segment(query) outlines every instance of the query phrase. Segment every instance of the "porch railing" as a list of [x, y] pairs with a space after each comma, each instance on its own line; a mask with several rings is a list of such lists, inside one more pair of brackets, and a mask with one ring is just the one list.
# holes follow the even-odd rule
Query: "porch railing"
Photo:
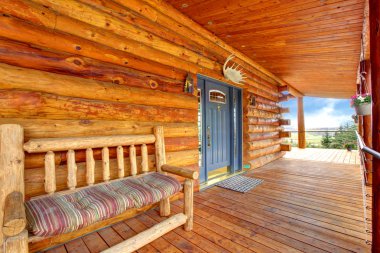
[[[380, 153], [377, 151], [368, 147], [367, 147], [360, 134], [356, 131], [355, 130], [356, 133], [359, 150], [360, 155], [361, 159], [361, 163], [363, 180], [363, 184], [362, 188], [363, 192], [363, 198], [364, 216], [366, 233], [367, 235], [371, 235], [373, 233], [372, 232], [369, 227], [372, 227], [367, 224], [371, 222], [371, 216], [372, 215], [368, 215], [367, 210], [371, 214], [372, 210], [370, 206], [367, 205], [367, 198], [371, 198], [371, 194], [367, 193], [366, 186], [368, 182], [368, 179], [367, 174], [373, 172], [368, 172], [366, 166], [367, 158], [365, 154], [366, 153], [371, 155], [375, 159], [380, 159]], [[372, 244], [371, 238], [373, 236], [367, 236], [366, 244]]]
[[[320, 139], [314, 138], [306, 137], [306, 145], [307, 143], [308, 147], [317, 148], [324, 148], [321, 143], [321, 139], [322, 139], [325, 133], [329, 133], [330, 137], [332, 137], [337, 133], [348, 132], [350, 132], [354, 133], [354, 131], [344, 130], [308, 130], [304, 132], [307, 133], [314, 133], [320, 135], [321, 137]], [[298, 139], [296, 136], [292, 135], [292, 136], [288, 138], [284, 138], [288, 141], [286, 142], [293, 145], [291, 146], [297, 147], [298, 145]], [[295, 130], [291, 130], [287, 132], [289, 132], [298, 134], [299, 131]], [[349, 144], [353, 144], [355, 143], [351, 143]]]
[[362, 152], [367, 153], [373, 156], [373, 158], [380, 159], [380, 153], [375, 150], [372, 149], [366, 146], [362, 138], [358, 132], [356, 130], [356, 133], [358, 144], [359, 147]]

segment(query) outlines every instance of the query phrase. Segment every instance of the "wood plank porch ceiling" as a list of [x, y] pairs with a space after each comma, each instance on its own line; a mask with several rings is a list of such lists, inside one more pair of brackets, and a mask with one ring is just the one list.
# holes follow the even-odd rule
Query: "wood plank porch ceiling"
[[269, 1], [255, 0], [166, 0], [180, 11], [212, 32], [229, 44], [235, 47], [306, 95], [311, 96], [339, 98], [347, 98], [356, 92], [356, 77], [360, 51], [360, 40], [363, 24], [364, 0], [273, 0]]

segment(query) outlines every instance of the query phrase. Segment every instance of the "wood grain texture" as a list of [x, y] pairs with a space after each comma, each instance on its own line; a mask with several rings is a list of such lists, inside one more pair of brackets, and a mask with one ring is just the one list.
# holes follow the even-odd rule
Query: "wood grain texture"
[[180, 167], [172, 166], [166, 164], [161, 167], [162, 171], [177, 175], [185, 178], [194, 180], [198, 179], [199, 175], [199, 173], [198, 172], [187, 169]]
[[[0, 159], [0, 184], [2, 188], [0, 192], [0, 248], [3, 249], [6, 237], [4, 235], [2, 229], [4, 225], [4, 212], [7, 196], [13, 192], [20, 192], [24, 196], [25, 189], [24, 184], [24, 153], [22, 149], [23, 141], [23, 128], [19, 125], [10, 124], [0, 125], [0, 150], [1, 154]], [[20, 236], [19, 240], [16, 237], [14, 241], [15, 244], [14, 251], [19, 247], [22, 253], [22, 244], [17, 245], [22, 238]], [[14, 210], [8, 210], [11, 214]]]
[[[257, 105], [247, 109], [248, 97], [244, 96], [244, 121], [245, 159], [250, 151], [258, 153], [262, 149], [261, 156], [243, 161], [258, 166], [281, 156], [281, 152], [269, 151], [270, 147], [279, 146], [281, 109], [278, 103], [281, 96], [277, 85], [287, 85], [284, 81], [201, 27], [164, 2], [152, 0], [120, 0], [110, 1], [88, 0], [4, 0], [0, 7], [0, 38], [0, 123], [16, 123], [25, 127], [25, 140], [44, 138], [80, 138], [88, 136], [128, 135], [135, 134], [151, 135], [156, 132], [160, 137], [157, 145], [148, 144], [141, 147], [134, 142], [135, 149], [125, 148], [121, 151], [119, 142], [106, 143], [104, 139], [101, 146], [71, 147], [63, 151], [48, 145], [44, 152], [54, 151], [55, 156], [49, 155], [47, 161], [55, 173], [55, 189], [53, 185], [53, 173], [49, 173], [49, 192], [72, 189], [133, 174], [150, 171], [166, 163], [191, 170], [192, 176], [198, 172], [198, 104], [196, 95], [183, 92], [183, 85], [187, 74], [202, 74], [232, 85], [236, 85], [224, 79], [221, 69], [225, 59], [231, 54], [237, 55], [233, 62], [240, 64], [248, 78], [243, 88], [243, 94], [254, 94]], [[25, 183], [27, 199], [44, 193], [44, 153], [27, 153], [25, 161], [26, 176]], [[63, 236], [59, 239], [49, 239], [38, 246], [31, 244], [33, 249], [60, 242], [72, 238]], [[70, 243], [66, 250], [85, 247], [86, 241], [81, 239]], [[123, 236], [114, 235], [107, 243], [114, 243]], [[155, 149], [160, 151], [158, 157], [154, 156]], [[180, 242], [175, 247], [185, 248]], [[32, 152], [39, 152], [43, 149], [37, 148]], [[157, 126], [164, 126], [157, 132]], [[132, 226], [138, 231], [140, 226]], [[215, 246], [210, 249], [221, 249]]]
[[[242, 94], [254, 94], [258, 106], [243, 113], [251, 118], [247, 121], [252, 125], [259, 124], [263, 127], [244, 127], [244, 134], [251, 136], [250, 130], [266, 132], [276, 130], [280, 116], [278, 84], [282, 82], [271, 73], [203, 29], [165, 3], [150, 1], [100, 1], [94, 0], [72, 1], [50, 0], [5, 0], [0, 8], [4, 15], [0, 17], [4, 25], [0, 29], [0, 71], [3, 77], [0, 81], [0, 112], [2, 116], [0, 123], [16, 122], [25, 127], [25, 139], [75, 137], [121, 134], [152, 134], [154, 126], [160, 125], [164, 127], [167, 152], [193, 150], [197, 148], [197, 100], [195, 94], [183, 93], [183, 83], [187, 73], [202, 74], [232, 84], [223, 78], [221, 67], [226, 57], [232, 53], [236, 55], [236, 62], [242, 66], [248, 78]], [[26, 168], [40, 170], [43, 160], [40, 154], [26, 156]], [[67, 155], [56, 151], [55, 166], [66, 166]], [[76, 157], [78, 164], [86, 160], [85, 150], [76, 150]], [[257, 139], [279, 138], [275, 131], [268, 135], [256, 135]], [[93, 149], [94, 162], [102, 158], [98, 149]], [[116, 151], [110, 148], [110, 160], [116, 159]], [[148, 157], [153, 153], [153, 146], [147, 145]], [[141, 148], [136, 146], [137, 157], [141, 155]], [[40, 177], [37, 172], [27, 182]], [[125, 158], [129, 158], [129, 149], [123, 152]], [[188, 164], [186, 154], [183, 163]], [[193, 157], [190, 164], [197, 160]], [[248, 99], [244, 96], [243, 103]]]
[[55, 165], [55, 156], [54, 152], [50, 151], [48, 151], [45, 156], [45, 192], [49, 194], [53, 194], [56, 190], [56, 184]]
[[129, 239], [110, 248], [106, 250], [102, 251], [103, 253], [122, 252], [129, 253], [134, 251], [151, 242], [172, 230], [177, 227], [185, 223], [187, 218], [185, 214], [179, 213], [169, 218], [164, 221], [159, 223]]
[[[265, 181], [247, 194], [243, 194], [217, 187], [212, 187], [194, 194], [194, 224], [192, 232], [187, 232], [180, 228], [168, 233], [149, 245], [154, 248], [142, 248], [140, 252], [203, 252], [241, 252], [245, 253], [262, 252], [266, 253], [285, 252], [370, 252], [370, 246], [365, 244], [366, 235], [362, 218], [361, 178], [359, 165], [337, 164], [324, 161], [303, 161], [292, 159], [281, 159], [245, 175], [261, 179]], [[106, 241], [112, 241], [112, 236], [120, 235], [125, 240], [165, 219], [160, 217], [156, 208], [110, 227], [115, 233], [108, 233], [108, 237], [101, 237], [103, 242], [98, 245], [104, 245]], [[183, 200], [172, 202], [172, 210], [174, 214], [183, 212]], [[356, 214], [348, 218], [344, 216], [350, 211]], [[99, 231], [92, 234], [94, 238], [101, 233]], [[49, 253], [61, 253], [58, 249]]]
[[24, 194], [20, 192], [16, 191], [9, 193], [5, 200], [3, 224], [2, 231], [6, 236], [10, 237], [15, 236], [21, 233], [25, 228], [27, 223], [24, 204]]
[[[23, 68], [13, 66], [5, 64], [0, 64], [0, 73], [3, 77], [0, 81], [0, 89], [18, 89], [41, 92], [69, 97], [77, 97], [92, 100], [117, 101], [127, 103], [131, 103], [143, 105], [149, 105], [191, 109], [196, 109], [197, 106], [192, 97], [145, 89], [135, 88], [124, 85], [113, 84], [64, 75], [61, 75]], [[31, 81], [34, 85], [30, 86]], [[147, 96], [151, 99], [146, 99]]]
[[[204, 1], [190, 0], [168, 0], [174, 7], [217, 36], [242, 52], [283, 79], [305, 95], [312, 96], [343, 98], [348, 98], [355, 93], [356, 76], [360, 50], [360, 38], [363, 26], [364, 0], [331, 1], [323, 2], [315, 0], [307, 1], [289, 1], [281, 2], [281, 8], [277, 2], [266, 2], [239, 0], [234, 2], [209, 0]], [[147, 2], [153, 3], [158, 1], [151, 0]], [[330, 69], [334, 69], [333, 74]]]
[[298, 147], [301, 148], [306, 148], [306, 140], [305, 125], [304, 108], [303, 97], [298, 97], [297, 100], [297, 113], [298, 131]]

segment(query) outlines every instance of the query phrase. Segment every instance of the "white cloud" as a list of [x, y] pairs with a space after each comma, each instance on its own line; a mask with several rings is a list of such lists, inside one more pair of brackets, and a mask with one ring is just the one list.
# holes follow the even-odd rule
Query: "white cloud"
[[[325, 127], [332, 128], [339, 127], [343, 123], [348, 121], [352, 121], [351, 114], [343, 113], [335, 108], [338, 101], [334, 99], [324, 99], [323, 103], [324, 103], [323, 107], [319, 110], [311, 113], [305, 113], [305, 125], [306, 129], [315, 128], [327, 128]], [[291, 121], [291, 128], [297, 129], [297, 117], [291, 116], [289, 114]]]

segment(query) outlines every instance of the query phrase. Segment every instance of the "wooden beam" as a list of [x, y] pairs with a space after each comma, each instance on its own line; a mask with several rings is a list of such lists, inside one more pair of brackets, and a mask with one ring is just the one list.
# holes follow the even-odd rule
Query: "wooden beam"
[[24, 149], [29, 153], [38, 153], [52, 151], [60, 151], [75, 150], [91, 148], [100, 148], [107, 147], [124, 146], [145, 144], [153, 143], [155, 140], [155, 136], [150, 134], [151, 135], [123, 135], [101, 136], [84, 137], [62, 138], [55, 138], [33, 139], [24, 144]]
[[286, 86], [279, 86], [279, 92], [285, 92], [285, 91], [289, 92], [289, 94], [293, 95], [295, 97], [302, 97], [305, 95], [303, 94], [299, 91], [293, 87], [289, 85], [284, 85]]
[[291, 125], [291, 120], [289, 119], [279, 119], [279, 123], [281, 126], [284, 125]]
[[[378, 30], [380, 22], [380, 2], [377, 0], [369, 0], [370, 37], [370, 43], [371, 75], [371, 86], [373, 103], [372, 112], [372, 142], [374, 150], [380, 151], [380, 70], [380, 34]], [[372, 219], [372, 252], [380, 252], [380, 159], [373, 159], [373, 177], [372, 196], [373, 200]]]
[[291, 147], [292, 148], [291, 144], [281, 144], [281, 151], [291, 151]]
[[183, 213], [179, 213], [167, 219], [136, 235], [106, 250], [102, 251], [102, 253], [114, 253], [112, 252], [126, 253], [133, 252], [146, 245], [165, 234], [174, 229], [184, 224], [187, 220], [187, 216]]
[[303, 97], [299, 97], [297, 98], [298, 112], [298, 147], [303, 149], [306, 148], [306, 142], [305, 127], [304, 114]]
[[285, 85], [286, 86], [280, 86], [278, 87], [278, 91], [282, 93], [282, 92], [289, 91], [289, 86]]
[[289, 101], [288, 100], [293, 98], [296, 96], [293, 96], [293, 95], [289, 93], [289, 94], [282, 95], [279, 99], [279, 102]]
[[280, 112], [281, 114], [286, 113], [290, 113], [290, 108], [286, 107], [282, 107], [281, 109], [280, 107]]
[[194, 180], [198, 179], [199, 175], [198, 171], [194, 171], [189, 169], [173, 166], [165, 164], [161, 167], [162, 171], [171, 173], [182, 177], [190, 179], [194, 179]]
[[280, 132], [279, 136], [280, 134], [280, 138], [290, 138], [291, 136], [291, 132], [285, 131], [281, 131], [283, 132]]

